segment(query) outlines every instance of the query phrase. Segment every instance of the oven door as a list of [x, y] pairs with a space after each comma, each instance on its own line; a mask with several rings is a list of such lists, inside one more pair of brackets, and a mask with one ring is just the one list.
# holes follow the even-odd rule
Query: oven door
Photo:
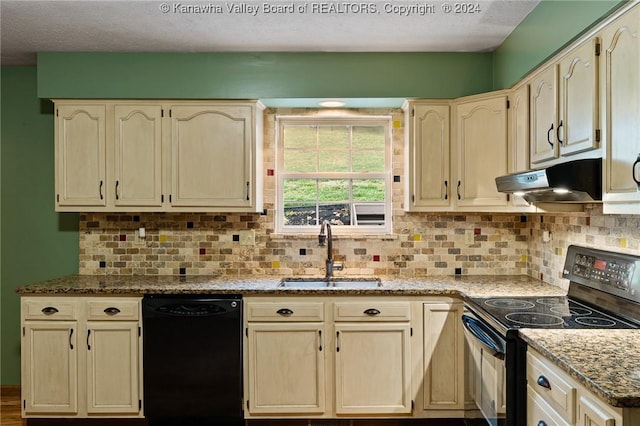
[[478, 407], [487, 421], [493, 426], [503, 425], [505, 423], [506, 407], [505, 359], [506, 353], [506, 340], [499, 335], [496, 331], [470, 311], [465, 310], [462, 320], [466, 341], [470, 351], [471, 369], [470, 373], [474, 383], [471, 393]]

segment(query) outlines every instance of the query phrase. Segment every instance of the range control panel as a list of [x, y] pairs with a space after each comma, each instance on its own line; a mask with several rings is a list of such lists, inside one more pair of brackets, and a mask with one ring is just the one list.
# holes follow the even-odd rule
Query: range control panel
[[626, 254], [605, 251], [572, 245], [568, 250], [563, 273], [563, 277], [606, 292], [619, 295], [632, 300], [640, 300], [640, 293], [638, 279], [634, 279], [636, 270], [640, 268], [640, 257]]

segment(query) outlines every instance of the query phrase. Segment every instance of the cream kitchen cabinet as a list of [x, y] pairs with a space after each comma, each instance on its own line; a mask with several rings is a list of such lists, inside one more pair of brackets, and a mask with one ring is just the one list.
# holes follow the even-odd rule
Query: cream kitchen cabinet
[[640, 214], [640, 140], [640, 42], [639, 38], [640, 22], [640, 6], [636, 6], [607, 26], [600, 34], [602, 41], [602, 59], [601, 76], [604, 89], [602, 103], [605, 140], [606, 145], [604, 167], [603, 209], [605, 213]]
[[600, 43], [598, 38], [592, 38], [574, 47], [561, 58], [538, 71], [528, 80], [531, 88], [530, 103], [531, 148], [530, 157], [530, 167], [535, 168], [567, 160], [559, 158], [598, 148], [600, 142], [598, 60], [600, 52]]
[[23, 297], [21, 301], [22, 331], [22, 390], [23, 404], [22, 413], [24, 417], [142, 417], [142, 410], [140, 298], [58, 297], [43, 297]]
[[246, 402], [249, 415], [320, 415], [326, 412], [325, 395], [325, 370], [326, 338], [324, 318], [324, 302], [309, 301], [292, 298], [282, 298], [271, 301], [261, 301], [245, 300], [246, 312], [245, 383]]
[[[508, 115], [508, 172], [511, 173], [521, 172], [529, 170], [530, 141], [529, 110], [530, 88], [528, 84], [524, 83], [519, 85], [511, 90], [508, 95], [509, 102]], [[519, 196], [511, 194], [508, 198], [510, 206], [518, 209], [523, 212], [530, 211], [534, 211], [535, 207]]]
[[405, 168], [408, 174], [405, 191], [405, 208], [410, 211], [418, 211], [435, 207], [447, 207], [451, 206], [450, 189], [450, 101], [420, 100], [405, 103], [405, 137], [406, 141], [405, 158]]
[[507, 97], [505, 91], [457, 99], [454, 104], [455, 114], [454, 139], [452, 157], [454, 176], [452, 189], [455, 206], [459, 209], [471, 210], [506, 209], [508, 205], [506, 194], [498, 193], [494, 178], [508, 173], [508, 162], [507, 153], [508, 139], [507, 116]]
[[90, 101], [56, 100], [56, 211], [220, 211], [224, 212], [245, 211], [251, 212], [262, 211], [262, 105], [257, 101], [171, 101], [94, 100]]
[[423, 393], [423, 409], [428, 410], [465, 410], [465, 358], [464, 337], [460, 319], [463, 311], [463, 303], [451, 299], [431, 302], [423, 304], [424, 333], [423, 340], [423, 362], [424, 370]]
[[561, 369], [533, 348], [529, 348], [527, 354], [527, 374], [528, 390], [527, 394], [528, 402], [527, 410], [528, 414], [527, 426], [538, 426], [543, 422], [548, 425], [574, 426], [619, 426], [636, 425], [640, 420], [640, 414], [637, 409], [624, 409], [611, 406], [605, 403]]
[[411, 311], [410, 302], [382, 301], [378, 300], [334, 302], [335, 337], [335, 411], [337, 415], [405, 414], [410, 415], [412, 411], [411, 384]]

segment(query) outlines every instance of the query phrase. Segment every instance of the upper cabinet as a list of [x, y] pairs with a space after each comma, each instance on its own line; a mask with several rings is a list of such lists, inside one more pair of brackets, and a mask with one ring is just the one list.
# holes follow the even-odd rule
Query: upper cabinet
[[598, 60], [600, 53], [600, 42], [598, 38], [593, 38], [568, 51], [558, 62], [553, 62], [535, 74], [530, 81], [530, 158], [531, 168], [538, 168], [551, 163], [567, 161], [559, 158], [598, 148], [600, 143], [599, 110]]
[[605, 152], [603, 197], [605, 213], [623, 213], [640, 214], [640, 55], [640, 42], [638, 33], [640, 28], [640, 6], [636, 6], [604, 29], [601, 33], [602, 41], [602, 62], [601, 73], [604, 90], [602, 104], [604, 118], [603, 121], [606, 147]]
[[262, 105], [254, 101], [185, 101], [181, 102], [101, 101], [56, 101], [56, 211], [174, 211], [253, 212], [262, 210]]

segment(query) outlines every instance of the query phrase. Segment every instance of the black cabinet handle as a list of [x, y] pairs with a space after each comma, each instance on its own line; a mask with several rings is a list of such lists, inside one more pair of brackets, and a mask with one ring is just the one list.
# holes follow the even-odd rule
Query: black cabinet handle
[[247, 193], [246, 194], [246, 200], [249, 201], [250, 199], [250, 182], [246, 182]]
[[90, 338], [91, 330], [88, 330], [87, 337], [87, 350], [91, 350], [90, 342]]
[[278, 310], [275, 312], [281, 315], [292, 315], [294, 312], [290, 309], [286, 308], [282, 308]]
[[47, 307], [42, 308], [41, 312], [45, 314], [46, 315], [51, 315], [59, 312], [59, 310], [58, 309], [54, 307], [49, 306]]
[[322, 351], [323, 347], [322, 349], [322, 331], [320, 330], [318, 330], [319, 340], [319, 351]]
[[563, 120], [561, 120], [557, 128], [556, 133], [558, 142], [561, 146], [563, 143], [563, 142], [560, 136], [561, 129], [563, 126]]
[[104, 308], [104, 313], [105, 313], [109, 315], [115, 315], [121, 312], [120, 309], [119, 309], [115, 307], [109, 307], [105, 309]]
[[444, 198], [446, 200], [448, 200], [448, 182], [446, 179], [444, 182], [445, 189], [445, 193]]
[[102, 191], [103, 185], [104, 184], [103, 180], [100, 180], [99, 187], [99, 194], [100, 200], [103, 200], [103, 195]]
[[545, 376], [541, 375], [540, 375], [536, 381], [538, 385], [547, 389], [551, 389], [550, 383], [548, 379]]
[[554, 144], [551, 140], [551, 135], [553, 131], [554, 127], [554, 124], [552, 123], [550, 128], [547, 133], [547, 140], [550, 146], [553, 148]]
[[545, 422], [546, 421], [540, 420], [537, 425], [538, 426], [547, 426], [547, 423]]
[[115, 184], [115, 196], [116, 200], [119, 200], [119, 181], [117, 180]]
[[74, 348], [72, 342], [72, 338], [74, 331], [74, 329], [72, 328], [70, 329], [69, 340], [69, 346], [72, 351]]
[[638, 154], [638, 156], [635, 162], [633, 163], [632, 168], [632, 177], [637, 186], [638, 190], [640, 190], [640, 181], [636, 176], [636, 167], [640, 162], [640, 154]]
[[461, 186], [461, 181], [459, 180], [457, 184], [457, 196], [458, 200], [461, 200], [460, 188]]
[[340, 336], [340, 332], [338, 330], [336, 333], [336, 352], [339, 352], [340, 350], [340, 339], [339, 341]]
[[372, 316], [379, 315], [381, 312], [377, 309], [373, 308], [369, 308], [364, 311], [364, 314]]

